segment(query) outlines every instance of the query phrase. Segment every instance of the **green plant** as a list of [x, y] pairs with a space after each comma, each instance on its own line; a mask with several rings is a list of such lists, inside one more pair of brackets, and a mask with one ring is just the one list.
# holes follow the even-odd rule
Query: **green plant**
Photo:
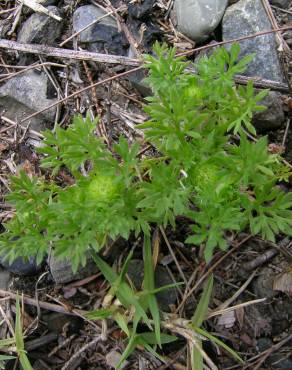
[[[154, 280], [154, 270], [150, 239], [146, 236], [144, 240], [144, 269], [143, 290], [136, 292], [134, 288], [126, 282], [126, 274], [129, 263], [132, 257], [132, 251], [128, 256], [119, 274], [118, 274], [103, 260], [93, 252], [92, 256], [100, 270], [111, 285], [111, 287], [104, 300], [103, 308], [90, 312], [86, 317], [93, 320], [98, 320], [112, 318], [126, 335], [128, 339], [128, 343], [116, 369], [119, 369], [122, 364], [131, 354], [137, 346], [143, 347], [155, 356], [163, 360], [153, 347], [159, 346], [176, 340], [176, 337], [161, 333], [161, 323], [160, 314], [155, 294], [161, 291], [179, 284], [174, 284], [155, 289]], [[145, 323], [150, 331], [142, 332], [137, 331], [139, 323]], [[148, 317], [150, 312], [151, 318]]]
[[[0, 351], [1, 353], [1, 348], [5, 348], [9, 351], [10, 347], [12, 351], [17, 353], [17, 357], [21, 365], [24, 370], [33, 370], [25, 351], [24, 344], [24, 335], [22, 330], [21, 313], [19, 300], [19, 296], [17, 296], [16, 301], [15, 323], [14, 334], [14, 338], [4, 339], [0, 340]], [[0, 369], [5, 369], [5, 361], [17, 358], [15, 356], [5, 355], [0, 355]]]
[[[23, 172], [11, 179], [12, 190], [7, 199], [15, 208], [15, 216], [4, 225], [6, 230], [0, 237], [0, 253], [11, 261], [20, 256], [27, 258], [33, 255], [41, 262], [50, 246], [56, 257], [70, 259], [74, 270], [86, 263], [87, 251], [91, 250], [98, 266], [111, 285], [110, 294], [118, 299], [122, 306], [111, 304], [92, 314], [90, 318], [101, 319], [113, 317], [129, 339], [122, 361], [130, 354], [137, 345], [142, 345], [150, 351], [156, 353], [150, 345], [159, 345], [170, 339], [161, 334], [159, 314], [155, 297], [156, 290], [153, 284], [153, 272], [148, 245], [152, 224], [175, 227], [176, 216], [184, 216], [190, 221], [191, 231], [186, 242], [203, 246], [206, 262], [210, 261], [216, 246], [225, 251], [228, 246], [226, 232], [238, 232], [247, 228], [255, 235], [260, 234], [263, 238], [273, 241], [279, 232], [291, 235], [292, 215], [292, 194], [286, 194], [277, 187], [277, 182], [289, 179], [290, 171], [282, 162], [280, 154], [269, 154], [266, 137], [254, 142], [249, 140], [248, 135], [256, 133], [251, 120], [253, 112], [264, 109], [259, 104], [266, 92], [255, 93], [252, 83], [238, 87], [233, 82], [234, 75], [243, 72], [251, 56], [238, 61], [239, 45], [233, 45], [229, 52], [223, 48], [216, 50], [210, 58], [203, 58], [196, 64], [197, 74], [188, 73], [189, 63], [175, 56], [175, 50], [157, 44], [154, 49], [155, 56], [145, 56], [145, 66], [150, 72], [147, 81], [153, 91], [145, 110], [149, 115], [149, 120], [140, 126], [145, 135], [145, 139], [156, 148], [157, 154], [156, 158], [144, 158], [139, 155], [139, 144], [129, 145], [123, 137], [109, 149], [95, 134], [97, 121], [75, 117], [68, 129], [58, 127], [54, 133], [48, 131], [44, 133], [44, 146], [38, 151], [43, 154], [42, 167], [51, 170], [52, 177], [32, 177]], [[128, 238], [131, 232], [144, 234], [145, 268], [144, 291], [136, 292], [124, 281], [130, 256], [118, 276], [97, 254], [109, 238], [114, 239], [119, 236]], [[54, 177], [62, 168], [70, 172], [73, 184], [58, 184]], [[137, 326], [142, 322], [147, 325], [151, 332], [137, 333]], [[195, 330], [201, 331], [202, 315], [199, 321], [195, 314], [194, 323]], [[194, 354], [194, 361], [201, 364], [198, 354]], [[217, 341], [204, 331], [206, 338]]]
[[[273, 241], [279, 232], [291, 235], [292, 194], [285, 194], [276, 186], [278, 179], [289, 178], [289, 172], [282, 163], [279, 155], [269, 153], [265, 136], [256, 142], [249, 141], [245, 132], [256, 133], [251, 121], [253, 112], [264, 109], [257, 104], [267, 92], [255, 94], [252, 84], [236, 87], [233, 81], [234, 75], [243, 71], [250, 57], [238, 61], [239, 45], [233, 45], [229, 53], [223, 48], [216, 50], [210, 58], [202, 58], [196, 66], [198, 73], [194, 75], [187, 71], [188, 63], [175, 56], [175, 50], [156, 45], [154, 49], [156, 56], [145, 56], [145, 66], [151, 72], [147, 80], [153, 91], [153, 96], [148, 98], [148, 104], [145, 109], [151, 119], [139, 127], [144, 130], [146, 140], [152, 143], [162, 156], [151, 160], [138, 157], [139, 146], [136, 142], [130, 147], [124, 137], [110, 149], [95, 135], [96, 121], [75, 117], [71, 126], [66, 130], [58, 127], [55, 133], [45, 131], [42, 166], [51, 169], [54, 176], [62, 168], [67, 168], [74, 178], [74, 185], [58, 185], [53, 181], [46, 181], [42, 178], [31, 178], [24, 173], [12, 178], [12, 191], [7, 198], [16, 208], [15, 217], [5, 225], [6, 232], [1, 235], [0, 252], [13, 261], [17, 256], [28, 257], [35, 254], [40, 262], [51, 244], [56, 257], [71, 258], [74, 270], [86, 261], [86, 250], [90, 247], [97, 251], [105, 244], [108, 237], [115, 238], [120, 235], [127, 239], [131, 232], [149, 234], [151, 223], [174, 226], [176, 216], [183, 215], [193, 221], [193, 233], [187, 239], [188, 243], [203, 244], [207, 262], [211, 259], [215, 246], [225, 250], [228, 246], [225, 236], [226, 231], [240, 231], [249, 226], [252, 233]], [[82, 175], [80, 167], [85, 167]]]
[[243, 363], [242, 359], [238, 355], [237, 353], [216, 337], [212, 335], [205, 330], [201, 328], [202, 325], [206, 317], [211, 296], [213, 288], [213, 276], [211, 274], [204, 287], [203, 292], [195, 311], [193, 315], [192, 320], [190, 327], [198, 334], [197, 347], [192, 346], [191, 351], [191, 357], [192, 369], [197, 370], [203, 370], [203, 366], [204, 358], [208, 360], [208, 356], [204, 352], [202, 346], [202, 338], [207, 339], [221, 347], [231, 354], [237, 361]]

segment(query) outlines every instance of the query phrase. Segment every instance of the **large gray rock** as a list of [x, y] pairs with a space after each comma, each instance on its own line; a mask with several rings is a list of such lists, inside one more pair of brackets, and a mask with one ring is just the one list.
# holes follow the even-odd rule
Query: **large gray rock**
[[[56, 40], [61, 34], [63, 23], [51, 17], [41, 13], [33, 13], [23, 24], [18, 33], [17, 41], [21, 43], [29, 43], [42, 44], [53, 45]], [[53, 6], [49, 6], [47, 9], [51, 11], [54, 14], [60, 16], [60, 13], [57, 7]]]
[[[0, 87], [0, 114], [5, 116], [15, 121], [20, 121], [29, 115], [45, 108], [57, 101], [57, 98], [48, 98], [49, 83], [47, 75], [43, 73], [38, 73], [31, 70], [14, 77], [7, 81], [4, 85]], [[56, 108], [51, 108], [31, 120], [30, 128], [37, 131], [44, 130], [49, 122], [54, 122]]]
[[0, 256], [0, 264], [8, 271], [13, 273], [14, 274], [22, 276], [32, 276], [37, 274], [42, 268], [42, 263], [38, 265], [35, 258], [31, 257], [28, 261], [26, 261], [19, 257], [14, 261], [11, 264]]
[[259, 104], [264, 106], [268, 109], [262, 112], [257, 112], [253, 117], [253, 123], [257, 130], [261, 131], [265, 131], [274, 130], [280, 128], [284, 122], [285, 118], [282, 99], [281, 98], [281, 94], [276, 92], [270, 91], [266, 97]]
[[[126, 55], [128, 43], [126, 41], [122, 33], [119, 31], [116, 20], [112, 16], [107, 16], [97, 23], [85, 30], [81, 32], [78, 36], [79, 41], [84, 44], [87, 49], [94, 52], [99, 52], [103, 53], [107, 52], [118, 55]], [[74, 33], [79, 31], [95, 20], [105, 15], [107, 13], [94, 5], [85, 5], [77, 8], [73, 15], [73, 31]]]
[[[127, 273], [131, 280], [137, 290], [140, 290], [143, 282], [144, 272], [144, 262], [141, 260], [131, 260], [129, 264]], [[171, 306], [175, 305], [177, 300], [177, 288], [170, 288], [160, 292], [156, 295], [158, 304], [162, 310], [166, 312], [170, 312]], [[172, 284], [173, 282], [167, 271], [165, 267], [158, 265], [155, 270], [155, 284], [156, 288], [159, 288], [168, 285]]]
[[201, 42], [207, 39], [210, 34], [219, 24], [224, 14], [228, 1], [229, 0], [175, 0], [174, 5], [174, 12], [177, 22], [177, 27], [180, 32], [197, 42]]
[[68, 260], [60, 260], [56, 258], [52, 255], [48, 261], [51, 274], [56, 284], [63, 284], [68, 283], [75, 280], [80, 280], [84, 278], [88, 277], [98, 272], [97, 266], [91, 258], [88, 258], [87, 263], [84, 267], [80, 267], [77, 272], [72, 272], [72, 263]]
[[[242, 0], [227, 8], [223, 20], [223, 39], [228, 40], [254, 34], [266, 30], [271, 29], [271, 25], [267, 15], [263, 7], [261, 0]], [[258, 77], [281, 82], [283, 81], [283, 76], [277, 53], [277, 45], [274, 33], [262, 36], [240, 42], [241, 49], [240, 58], [248, 54], [255, 53], [256, 55], [252, 62], [248, 66], [245, 75], [249, 76]]]

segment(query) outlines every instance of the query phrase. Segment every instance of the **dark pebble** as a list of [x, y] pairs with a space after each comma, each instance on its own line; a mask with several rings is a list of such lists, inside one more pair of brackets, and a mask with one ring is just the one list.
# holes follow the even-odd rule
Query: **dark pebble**
[[36, 275], [42, 268], [42, 263], [38, 265], [37, 266], [36, 259], [33, 257], [29, 258], [29, 260], [25, 261], [20, 257], [10, 264], [9, 263], [9, 262], [0, 257], [0, 265], [2, 265], [6, 270], [11, 272], [17, 275], [25, 276], [29, 276]]

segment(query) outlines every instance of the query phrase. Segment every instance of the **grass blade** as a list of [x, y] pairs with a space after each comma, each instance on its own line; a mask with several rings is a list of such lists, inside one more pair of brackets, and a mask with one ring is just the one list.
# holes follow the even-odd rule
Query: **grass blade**
[[201, 297], [198, 305], [194, 314], [192, 318], [192, 324], [197, 327], [201, 326], [206, 316], [212, 291], [213, 287], [213, 275], [210, 275], [209, 279], [204, 287], [203, 293]]
[[18, 355], [20, 363], [24, 370], [33, 370], [33, 369], [29, 361], [24, 348], [24, 341], [22, 329], [21, 316], [20, 305], [19, 300], [19, 296], [17, 296], [16, 301], [16, 310], [15, 331], [15, 341]]
[[[193, 346], [192, 351], [192, 369], [195, 370], [203, 370], [203, 358], [199, 350], [197, 349]], [[199, 347], [202, 348], [202, 341], [200, 340], [197, 341]]]
[[[143, 288], [149, 292], [155, 289], [154, 274], [153, 262], [151, 244], [150, 237], [145, 235], [144, 236], [144, 277]], [[158, 304], [156, 298], [154, 294], [149, 293], [147, 296], [148, 306], [152, 316], [154, 323], [154, 329], [157, 341], [157, 343], [161, 348], [161, 337], [160, 318], [160, 314]]]
[[[145, 322], [151, 329], [151, 324], [148, 318], [146, 313], [140, 304], [135, 294], [129, 285], [125, 282], [121, 282], [117, 273], [104, 261], [100, 257], [94, 253], [92, 253], [92, 257], [100, 270], [104, 276], [114, 288], [114, 292], [117, 297], [123, 305], [125, 307], [129, 309], [132, 306], [134, 306], [137, 313]], [[119, 282], [119, 285], [116, 284]]]
[[216, 337], [204, 330], [200, 328], [196, 328], [195, 326], [194, 330], [198, 333], [204, 336], [215, 343], [223, 348], [235, 358], [238, 362], [243, 363], [245, 363], [244, 362], [238, 354], [232, 349], [228, 346], [222, 341]]

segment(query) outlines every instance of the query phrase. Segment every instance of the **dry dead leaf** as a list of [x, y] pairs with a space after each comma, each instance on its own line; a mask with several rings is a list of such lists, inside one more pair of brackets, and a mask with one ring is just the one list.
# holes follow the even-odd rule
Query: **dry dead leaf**
[[235, 313], [234, 309], [233, 311], [230, 311], [223, 314], [219, 317], [217, 325], [224, 326], [226, 329], [231, 328], [233, 327], [236, 320]]
[[238, 308], [237, 308], [235, 312], [240, 328], [242, 328], [244, 323], [244, 318], [245, 314], [244, 307], [240, 307]]
[[[106, 356], [106, 362], [108, 366], [112, 368], [116, 368], [116, 367], [120, 360], [122, 355], [118, 352], [114, 350], [111, 350]], [[122, 364], [121, 369], [125, 368], [128, 365], [128, 361], [126, 361]]]
[[273, 290], [278, 291], [284, 292], [290, 295], [292, 295], [292, 269], [290, 269], [283, 273], [282, 273], [275, 277], [273, 284]]
[[8, 145], [3, 143], [0, 143], [0, 153], [4, 151], [8, 148]]

